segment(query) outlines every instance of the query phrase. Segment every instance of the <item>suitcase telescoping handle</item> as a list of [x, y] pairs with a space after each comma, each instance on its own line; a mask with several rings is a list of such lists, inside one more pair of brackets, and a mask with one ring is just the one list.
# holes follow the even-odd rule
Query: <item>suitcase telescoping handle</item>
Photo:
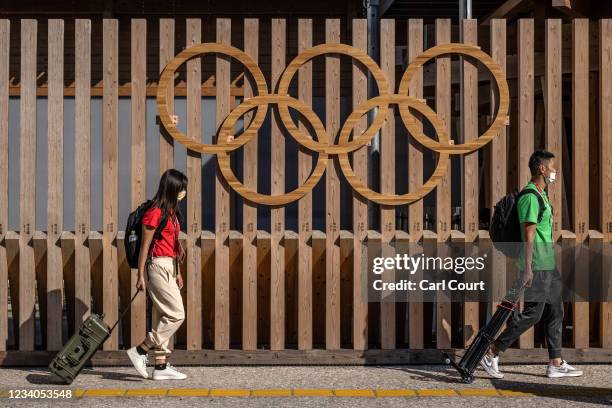
[[140, 289], [138, 289], [134, 295], [132, 297], [129, 303], [126, 307], [121, 313], [119, 317], [112, 327], [111, 326], [110, 333], [111, 333], [125, 314], [130, 308], [133, 302], [137, 296], [142, 290]]

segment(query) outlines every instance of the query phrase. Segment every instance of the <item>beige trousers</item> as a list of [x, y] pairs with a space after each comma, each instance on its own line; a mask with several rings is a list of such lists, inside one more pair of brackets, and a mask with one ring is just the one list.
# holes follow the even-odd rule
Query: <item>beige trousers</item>
[[152, 329], [147, 335], [145, 339], [145, 343], [155, 355], [162, 355], [169, 354], [168, 343], [170, 338], [178, 329], [185, 319], [185, 315], [182, 298], [176, 280], [176, 276], [173, 257], [154, 257], [146, 270], [147, 290], [151, 299], [153, 304], [152, 317]]

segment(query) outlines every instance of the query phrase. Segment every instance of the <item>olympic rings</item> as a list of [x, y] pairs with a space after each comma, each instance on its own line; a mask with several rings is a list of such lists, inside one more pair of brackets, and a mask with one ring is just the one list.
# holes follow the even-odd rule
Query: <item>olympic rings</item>
[[[449, 155], [445, 152], [439, 152], [439, 157], [437, 165], [431, 177], [416, 190], [402, 195], [376, 193], [369, 188], [355, 175], [350, 164], [348, 154], [344, 153], [338, 155], [341, 169], [350, 185], [363, 197], [378, 204], [391, 205], [401, 205], [411, 203], [420, 199], [433, 190], [444, 175], [448, 167]], [[444, 124], [440, 118], [427, 104], [407, 95], [392, 94], [394, 95], [382, 95], [368, 100], [353, 111], [345, 123], [340, 136], [339, 143], [347, 142], [350, 132], [359, 118], [369, 110], [382, 104], [387, 105], [393, 103], [406, 108], [410, 107], [418, 111], [429, 120], [438, 135], [440, 145], [449, 144], [450, 141], [446, 132]], [[411, 135], [422, 134], [415, 121], [404, 122]]]
[[[476, 139], [467, 143], [451, 145], [441, 143], [418, 134], [413, 135], [421, 144], [431, 150], [439, 152], [443, 151], [449, 154], [466, 154], [479, 149], [492, 140], [499, 132], [505, 123], [509, 104], [509, 92], [507, 83], [501, 67], [487, 54], [478, 47], [473, 45], [457, 43], [452, 43], [435, 46], [427, 50], [415, 58], [406, 69], [400, 82], [398, 93], [407, 95], [409, 86], [413, 76], [418, 69], [422, 68], [425, 62], [444, 54], [455, 53], [465, 55], [480, 61], [491, 73], [496, 82], [499, 94], [499, 104], [495, 118], [488, 129]], [[405, 106], [399, 109], [400, 115], [405, 123], [414, 120]]]
[[214, 145], [202, 143], [193, 138], [186, 135], [179, 130], [173, 122], [168, 111], [167, 98], [167, 87], [173, 84], [174, 74], [180, 65], [192, 58], [208, 53], [216, 53], [229, 55], [241, 62], [254, 78], [258, 95], [268, 95], [267, 83], [262, 72], [256, 63], [249, 55], [234, 47], [219, 43], [202, 43], [190, 47], [181, 52], [166, 65], [160, 77], [157, 93], [157, 103], [160, 120], [171, 137], [189, 149], [202, 153], [214, 154], [236, 149], [249, 141], [257, 131], [265, 119], [266, 109], [259, 109], [249, 127], [243, 133], [241, 137], [229, 142]]
[[[269, 94], [267, 84], [259, 67], [247, 54], [230, 45], [215, 43], [204, 43], [187, 48], [166, 65], [161, 75], [158, 88], [157, 99], [160, 120], [170, 136], [190, 150], [216, 155], [221, 173], [230, 186], [244, 198], [254, 203], [275, 206], [284, 205], [299, 199], [309, 193], [319, 181], [325, 171], [330, 155], [337, 155], [341, 169], [352, 188], [366, 199], [385, 205], [403, 205], [417, 201], [433, 190], [447, 171], [451, 154], [467, 154], [484, 146], [497, 135], [506, 122], [509, 103], [508, 85], [501, 67], [488, 55], [473, 45], [455, 43], [436, 46], [425, 51], [414, 59], [402, 76], [397, 94], [393, 93], [381, 68], [364, 52], [357, 48], [344, 44], [324, 44], [310, 48], [293, 59], [278, 80], [277, 93]], [[246, 99], [231, 111], [218, 129], [217, 144], [204, 144], [180, 132], [172, 122], [167, 105], [167, 89], [172, 83], [176, 69], [187, 60], [206, 53], [226, 54], [242, 63], [255, 80], [258, 96]], [[479, 61], [491, 72], [498, 88], [499, 102], [496, 115], [490, 127], [475, 140], [459, 145], [453, 145], [442, 120], [426, 103], [407, 94], [410, 82], [417, 70], [422, 68], [425, 62], [442, 55], [453, 53], [469, 56]], [[398, 105], [400, 117], [410, 134], [422, 145], [438, 153], [438, 162], [430, 178], [414, 191], [402, 195], [378, 193], [372, 190], [356, 176], [350, 164], [348, 154], [366, 145], [384, 125], [389, 111], [389, 105]], [[338, 145], [334, 143], [321, 121], [311, 108], [288, 94], [290, 83], [298, 69], [313, 58], [328, 53], [345, 55], [355, 59], [371, 72], [378, 87], [379, 95], [358, 106], [347, 118], [340, 131]], [[278, 110], [280, 121], [290, 135], [302, 146], [318, 153], [317, 164], [305, 182], [294, 190], [283, 194], [269, 195], [259, 193], [240, 182], [232, 170], [230, 163], [230, 153], [255, 138], [267, 115], [267, 107], [274, 104]], [[350, 140], [350, 136], [361, 119], [367, 112], [376, 107], [380, 109], [368, 128]], [[410, 110], [416, 110], [431, 123], [437, 135], [437, 140], [425, 136]], [[298, 111], [314, 131], [316, 139], [299, 129], [289, 113], [289, 107]], [[242, 116], [253, 109], [257, 110], [253, 119], [240, 136], [233, 138], [234, 126]]]

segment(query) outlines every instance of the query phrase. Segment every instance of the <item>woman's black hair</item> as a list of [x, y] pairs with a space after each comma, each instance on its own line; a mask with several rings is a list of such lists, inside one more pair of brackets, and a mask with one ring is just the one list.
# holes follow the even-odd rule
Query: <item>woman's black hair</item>
[[174, 211], [180, 219], [181, 218], [178, 204], [178, 194], [182, 191], [187, 189], [188, 179], [183, 173], [175, 169], [169, 169], [162, 174], [157, 192], [153, 199], [153, 205], [160, 208], [164, 216], [168, 217], [171, 211]]

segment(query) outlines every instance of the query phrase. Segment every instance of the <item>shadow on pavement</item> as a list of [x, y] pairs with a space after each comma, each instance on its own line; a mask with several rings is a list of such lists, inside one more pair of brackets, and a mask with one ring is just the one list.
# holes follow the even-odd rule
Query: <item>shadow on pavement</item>
[[[124, 373], [112, 371], [104, 371], [97, 367], [95, 370], [89, 369], [85, 369], [80, 373], [79, 377], [83, 376], [92, 375], [98, 376], [102, 379], [105, 379], [117, 381], [128, 381], [132, 382], [145, 380], [141, 376], [134, 374]], [[25, 377], [27, 381], [32, 384], [43, 384], [66, 385], [62, 380], [49, 372], [38, 371], [38, 372], [29, 374]]]

